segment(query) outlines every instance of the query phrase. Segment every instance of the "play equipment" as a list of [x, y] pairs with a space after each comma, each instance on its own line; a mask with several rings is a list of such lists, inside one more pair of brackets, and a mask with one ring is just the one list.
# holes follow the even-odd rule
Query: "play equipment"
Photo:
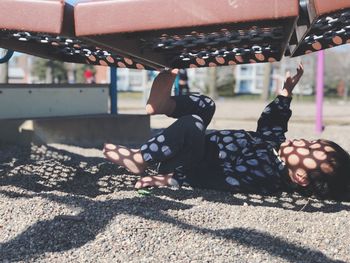
[[11, 50], [9, 50], [0, 48], [0, 64], [3, 63], [5, 63], [9, 61], [13, 55], [15, 53]]
[[[37, 0], [33, 1], [11, 0], [2, 0], [0, 3], [0, 47], [17, 51], [49, 59], [75, 63], [94, 64], [102, 65], [99, 63], [87, 59], [92, 56], [101, 57], [110, 56], [109, 52], [98, 47], [89, 45], [83, 42], [75, 36], [74, 15], [74, 7], [62, 0]], [[112, 56], [116, 62], [124, 59], [116, 54]], [[129, 65], [130, 68], [136, 68], [136, 65]]]
[[0, 47], [22, 52], [46, 58], [70, 62], [107, 66], [145, 69], [204, 67], [278, 61], [284, 56], [298, 56], [349, 42], [350, 36], [350, 1], [346, 0], [329, 1], [325, 0], [216, 0], [188, 0], [184, 1], [162, 0], [136, 0], [132, 1], [92, 0], [77, 1], [75, 6], [60, 0], [37, 0], [33, 1], [11, 0], [1, 0], [0, 5]]
[[[66, 36], [73, 35], [74, 29], [68, 22], [74, 17], [69, 17], [70, 12], [67, 5], [61, 0], [54, 0], [46, 1], [42, 0], [30, 1], [6, 0], [0, 1], [0, 47], [50, 59], [63, 60], [69, 62], [75, 61], [69, 56], [65, 56], [63, 52], [57, 52], [56, 45], [61, 41], [65, 42], [60, 36]], [[83, 60], [75, 62], [84, 62]]]
[[[151, 1], [137, 0], [135, 1], [85, 1], [76, 5], [75, 10], [75, 23], [76, 35], [87, 42], [103, 47], [113, 53], [120, 54], [154, 68], [164, 67], [173, 68], [203, 67], [246, 63], [276, 61], [281, 59], [283, 55], [297, 19], [299, 7], [297, 0], [280, 0], [252, 1], [238, 0], [234, 1], [220, 0], [191, 0], [176, 2], [169, 0], [155, 0]], [[90, 14], [94, 14], [94, 21], [86, 22]], [[121, 66], [129, 67], [127, 59]], [[102, 59], [102, 64], [108, 63], [107, 59]], [[128, 14], [127, 19], [124, 14]]]
[[346, 0], [329, 1], [325, 0], [302, 0], [300, 3], [302, 13], [298, 22], [298, 26], [295, 31], [295, 37], [290, 44], [292, 56], [298, 56], [303, 55], [317, 51], [348, 43], [350, 43], [350, 1]]
[[[344, 0], [183, 0], [179, 1], [169, 0], [79, 0], [73, 5], [63, 0], [0, 0], [0, 49], [0, 63], [7, 62], [15, 51], [49, 59], [68, 62], [107, 66], [111, 67], [111, 85], [110, 89], [111, 113], [117, 113], [116, 69], [121, 67], [143, 69], [206, 67], [279, 61], [285, 56], [299, 56], [350, 42], [350, 0]], [[323, 54], [320, 53], [317, 95], [317, 131], [321, 132], [323, 128], [322, 117], [323, 81]]]

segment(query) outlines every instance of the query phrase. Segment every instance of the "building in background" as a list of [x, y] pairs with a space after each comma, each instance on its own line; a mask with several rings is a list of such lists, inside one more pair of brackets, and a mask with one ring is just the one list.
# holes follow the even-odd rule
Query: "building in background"
[[315, 83], [316, 69], [317, 58], [316, 54], [308, 54], [310, 55], [294, 58], [284, 58], [281, 62], [272, 64], [271, 87], [270, 92], [277, 94], [283, 86], [287, 71], [291, 71], [291, 74], [296, 73], [296, 69], [299, 63], [302, 62], [305, 69], [304, 74], [300, 81], [294, 89], [293, 93], [297, 95], [312, 95], [314, 92]]
[[188, 79], [188, 83], [190, 91], [190, 92], [197, 93], [202, 93], [207, 91], [207, 84], [208, 72], [208, 68], [201, 68], [193, 69], [195, 68], [191, 68], [187, 70]]
[[130, 91], [135, 92], [135, 91], [139, 92], [143, 91], [146, 86], [147, 86], [149, 75], [146, 70], [127, 69], [123, 68], [122, 69], [118, 69], [117, 74], [117, 86], [119, 91]]
[[33, 77], [31, 73], [31, 69], [33, 61], [31, 56], [24, 55], [20, 54], [15, 54], [8, 63], [8, 82], [11, 83], [32, 83], [33, 81]]
[[[270, 68], [268, 63], [239, 65], [235, 67], [236, 84], [235, 85], [235, 94], [262, 94], [266, 82], [271, 84], [269, 88], [270, 93], [277, 93], [283, 86], [287, 70], [294, 74], [298, 65], [302, 61], [306, 69], [303, 77], [294, 90], [295, 94], [309, 95], [313, 94], [315, 75], [316, 57], [313, 53], [306, 56], [294, 58], [284, 58], [281, 62], [272, 63]], [[266, 75], [266, 71], [270, 71], [270, 74]], [[270, 78], [268, 81], [264, 78]]]
[[235, 90], [235, 94], [258, 94], [262, 93], [264, 86], [264, 81], [266, 66], [268, 65], [264, 64], [246, 64], [242, 65], [239, 65], [235, 67], [235, 73], [236, 81]]
[[[218, 84], [231, 81], [235, 94], [261, 94], [264, 87], [265, 72], [267, 64], [248, 64], [232, 67], [221, 67], [218, 71], [217, 77], [218, 79]], [[18, 54], [9, 61], [9, 83], [42, 83], [32, 73], [33, 57], [25, 54]], [[118, 90], [121, 91], [142, 92], [145, 87], [149, 88], [148, 83], [151, 79], [150, 75], [144, 70], [127, 69], [119, 68], [117, 72]], [[286, 70], [294, 71], [301, 58], [291, 59], [286, 58], [279, 63], [272, 63], [271, 82], [270, 92], [277, 92], [280, 87], [282, 87], [285, 76]], [[311, 94], [314, 86], [314, 70], [309, 70], [315, 68], [316, 58], [312, 55], [302, 57], [305, 67], [308, 68], [301, 82], [301, 86], [296, 88], [294, 93]], [[188, 82], [191, 92], [197, 92], [202, 93], [207, 91], [207, 86], [208, 68], [200, 68], [196, 69], [187, 69], [188, 78]], [[96, 83], [105, 84], [110, 82], [110, 71], [109, 67], [95, 66], [95, 77]], [[68, 83], [76, 83], [76, 69], [80, 64], [67, 64]], [[235, 78], [235, 84], [233, 87], [233, 78]]]
[[[117, 73], [117, 85], [119, 91], [125, 91], [138, 92], [142, 91], [148, 81], [148, 75], [146, 70], [126, 69], [122, 68], [118, 68]], [[96, 80], [96, 83], [103, 84], [110, 82], [110, 67], [96, 66], [96, 72], [95, 76]]]
[[[261, 64], [251, 64], [221, 67], [217, 68], [217, 76], [216, 87], [219, 88], [224, 86], [233, 91], [232, 94], [261, 94], [264, 90], [266, 83], [270, 83], [269, 92], [271, 94], [277, 93], [280, 88], [283, 87], [286, 71], [295, 72], [298, 63], [302, 60], [305, 67], [305, 73], [298, 86], [295, 89], [295, 94], [306, 95], [310, 95], [314, 93], [317, 57], [317, 54], [308, 54], [308, 55], [296, 58], [285, 58], [280, 62], [269, 64], [265, 63]], [[347, 72], [349, 71], [350, 67], [348, 56], [350, 57], [349, 46], [342, 46], [344, 47], [331, 49], [326, 51], [326, 88], [336, 90], [341, 83], [345, 83], [341, 89], [348, 90], [348, 85], [350, 76]], [[35, 57], [23, 54], [18, 53], [9, 61], [8, 66], [9, 83], [44, 83], [48, 80], [39, 80], [36, 76], [32, 74]], [[155, 75], [143, 70], [125, 69], [119, 68], [117, 72], [118, 90], [136, 92], [147, 91], [150, 87], [150, 83]], [[208, 91], [208, 68], [202, 68], [192, 69], [187, 69], [188, 79], [188, 84], [191, 92], [197, 92], [204, 93]], [[67, 77], [68, 83], [84, 83], [83, 69], [87, 65], [66, 63]], [[109, 67], [97, 66], [94, 69], [96, 84], [105, 84], [110, 82], [110, 71]]]
[[[130, 69], [118, 68], [117, 73], [117, 83], [119, 92], [120, 91], [142, 92], [145, 88], [149, 90], [149, 82], [153, 79], [156, 74], [155, 71], [154, 74], [149, 74], [149, 72], [145, 70]], [[188, 79], [188, 84], [190, 87], [191, 92], [205, 92], [206, 88], [206, 81], [208, 69], [206, 68], [200, 68], [196, 69], [187, 69]], [[97, 83], [110, 83], [110, 69], [107, 67], [98, 66], [96, 69], [96, 75], [95, 75]]]

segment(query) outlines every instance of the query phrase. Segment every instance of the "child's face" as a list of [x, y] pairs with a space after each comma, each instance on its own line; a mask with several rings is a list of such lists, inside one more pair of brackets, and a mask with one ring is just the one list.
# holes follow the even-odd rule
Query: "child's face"
[[321, 140], [308, 141], [303, 139], [298, 140], [288, 140], [282, 144], [279, 153], [281, 158], [285, 163], [288, 169], [289, 175], [292, 181], [302, 186], [307, 186], [310, 182], [309, 177], [310, 171], [317, 171], [328, 174], [333, 172], [334, 168], [333, 164], [329, 160], [329, 156], [331, 152], [335, 152], [335, 149], [327, 144], [325, 141]]

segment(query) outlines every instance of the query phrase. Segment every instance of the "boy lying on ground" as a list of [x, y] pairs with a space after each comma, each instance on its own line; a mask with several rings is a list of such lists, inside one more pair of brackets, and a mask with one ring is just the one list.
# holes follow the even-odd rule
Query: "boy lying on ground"
[[239, 192], [263, 194], [272, 194], [283, 191], [297, 191], [306, 195], [314, 195], [319, 198], [326, 199], [343, 199], [349, 196], [348, 192], [350, 165], [350, 158], [348, 153], [334, 142], [322, 139], [310, 141], [302, 139], [298, 140], [286, 140], [287, 125], [291, 115], [290, 105], [292, 98], [292, 91], [303, 74], [304, 68], [300, 63], [296, 75], [292, 76], [288, 72], [283, 88], [280, 93], [264, 110], [259, 119], [256, 131], [234, 130], [216, 130], [205, 133], [215, 111], [214, 101], [208, 97], [200, 95], [171, 96], [171, 89], [178, 70], [160, 72], [154, 81], [146, 108], [148, 114], [164, 114], [177, 119], [174, 123], [159, 134], [149, 140], [138, 149], [130, 149], [121, 145], [105, 144], [104, 153], [107, 159], [126, 168], [133, 173], [142, 174], [148, 166], [158, 164], [158, 175], [142, 177], [136, 184], [135, 188], [172, 185], [180, 186], [186, 184], [194, 187]]

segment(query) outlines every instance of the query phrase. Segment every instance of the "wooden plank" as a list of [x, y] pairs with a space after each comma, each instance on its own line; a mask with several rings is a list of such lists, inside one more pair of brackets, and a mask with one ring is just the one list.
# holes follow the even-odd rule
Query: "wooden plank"
[[292, 17], [298, 16], [299, 10], [298, 0], [214, 0], [157, 0], [109, 1], [101, 1], [91, 0], [76, 4], [75, 10], [75, 26], [77, 36], [141, 31], [200, 26], [205, 26], [219, 24], [247, 22]]
[[34, 1], [12, 0], [0, 0], [0, 29], [15, 30], [50, 33], [57, 34], [61, 33], [64, 13], [64, 0], [38, 0]]

